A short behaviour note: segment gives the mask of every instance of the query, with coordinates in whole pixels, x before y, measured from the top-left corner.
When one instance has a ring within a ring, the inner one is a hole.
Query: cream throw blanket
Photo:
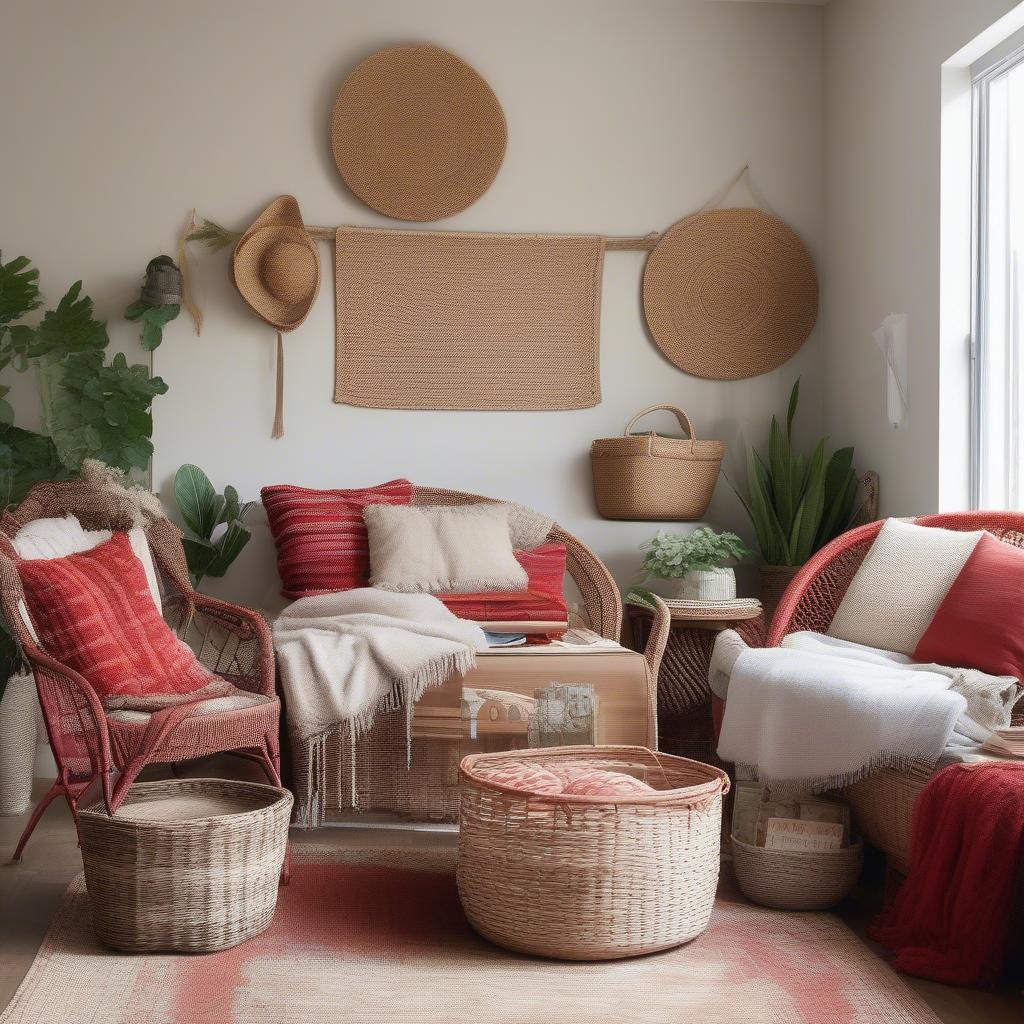
[[[937,761],[955,731],[978,742],[1001,720],[1006,721],[1017,690],[1015,680],[970,670],[912,663],[908,657],[808,632],[788,635],[781,648],[740,649],[729,671],[728,697],[718,750],[722,758],[752,770],[777,793],[788,791],[816,792],[848,785],[880,766],[908,767],[913,760]],[[722,671],[725,650],[713,662],[713,671]]]
[[[321,819],[326,781],[325,746],[332,733],[346,727],[353,741],[371,726],[378,712],[405,708],[410,719],[413,705],[428,688],[442,684],[454,674],[465,673],[475,665],[477,651],[487,649],[483,631],[473,623],[458,618],[432,595],[391,593],[370,588],[300,598],[283,611],[274,624],[274,637],[296,767],[298,822],[315,828]]]

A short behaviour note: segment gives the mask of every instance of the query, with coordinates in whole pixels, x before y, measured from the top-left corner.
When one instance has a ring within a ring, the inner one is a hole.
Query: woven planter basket
[[[759,567],[760,581],[760,597],[766,619],[770,623],[775,610],[791,581],[803,566],[769,565],[763,564]]]
[[[600,514],[607,519],[692,521],[702,518],[710,502],[725,452],[724,441],[697,440],[687,414],[672,405],[655,405],[641,411],[628,422],[622,437],[593,440],[591,458],[595,497]],[[673,412],[688,438],[663,437],[653,432],[630,436],[631,427],[644,415],[661,409]]]
[[[764,848],[746,843],[732,836],[733,865],[741,890],[753,902],[775,909],[808,911],[827,909],[842,901],[849,893],[858,880],[863,862],[863,843],[859,840],[848,847],[830,851],[784,851]]]
[[[710,919],[718,881],[722,800],[730,785],[724,772],[711,766],[635,746],[571,746],[468,755],[460,766],[461,791],[458,884],[463,907],[472,926],[487,939],[517,952],[570,960],[605,960],[644,954],[677,946],[703,933]],[[646,796],[624,798],[567,795],[539,796],[481,779],[478,770],[523,762],[539,766],[591,766],[635,775],[659,791]]]
[[[108,816],[102,804],[79,812],[80,840],[95,932],[105,944],[121,951],[210,952],[230,948],[265,930],[273,917],[287,840],[293,796],[286,790],[266,785],[214,779],[194,779],[136,783],[113,818]]]
[[[26,811],[31,800],[40,713],[34,677],[30,674],[17,674],[9,678],[0,699],[0,815],[20,815]]]

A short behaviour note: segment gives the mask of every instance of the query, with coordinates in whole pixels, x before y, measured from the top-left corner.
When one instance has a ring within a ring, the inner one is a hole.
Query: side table
[[[719,764],[716,754],[708,673],[711,655],[718,633],[729,628],[736,628],[750,645],[763,644],[765,625],[763,613],[756,609],[733,611],[727,618],[715,617],[717,611],[709,609],[706,616],[690,609],[670,608],[672,618],[669,638],[658,677],[658,710],[659,750],[712,764]],[[627,605],[634,648],[643,650],[653,615],[645,608]]]

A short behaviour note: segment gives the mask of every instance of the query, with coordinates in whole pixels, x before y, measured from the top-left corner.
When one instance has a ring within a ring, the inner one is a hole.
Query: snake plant
[[[800,566],[816,551],[850,527],[857,510],[858,479],[853,464],[853,447],[840,448],[827,457],[824,439],[819,440],[810,455],[794,450],[792,432],[799,396],[799,378],[791,389],[784,431],[774,415],[771,420],[767,459],[751,447],[747,452],[747,497],[737,492],[752,522],[763,559],[769,565]]]

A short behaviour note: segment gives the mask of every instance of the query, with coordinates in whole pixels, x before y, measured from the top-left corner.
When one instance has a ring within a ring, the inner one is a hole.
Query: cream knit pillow
[[[528,584],[528,574],[515,557],[509,533],[509,509],[505,506],[490,503],[462,506],[415,506],[369,505],[362,511],[369,539],[370,584],[380,589],[408,593],[474,593],[526,591]]]
[[[984,531],[964,532],[921,526],[889,518],[884,524],[855,575],[827,631],[830,636],[880,649],[911,655]]]

